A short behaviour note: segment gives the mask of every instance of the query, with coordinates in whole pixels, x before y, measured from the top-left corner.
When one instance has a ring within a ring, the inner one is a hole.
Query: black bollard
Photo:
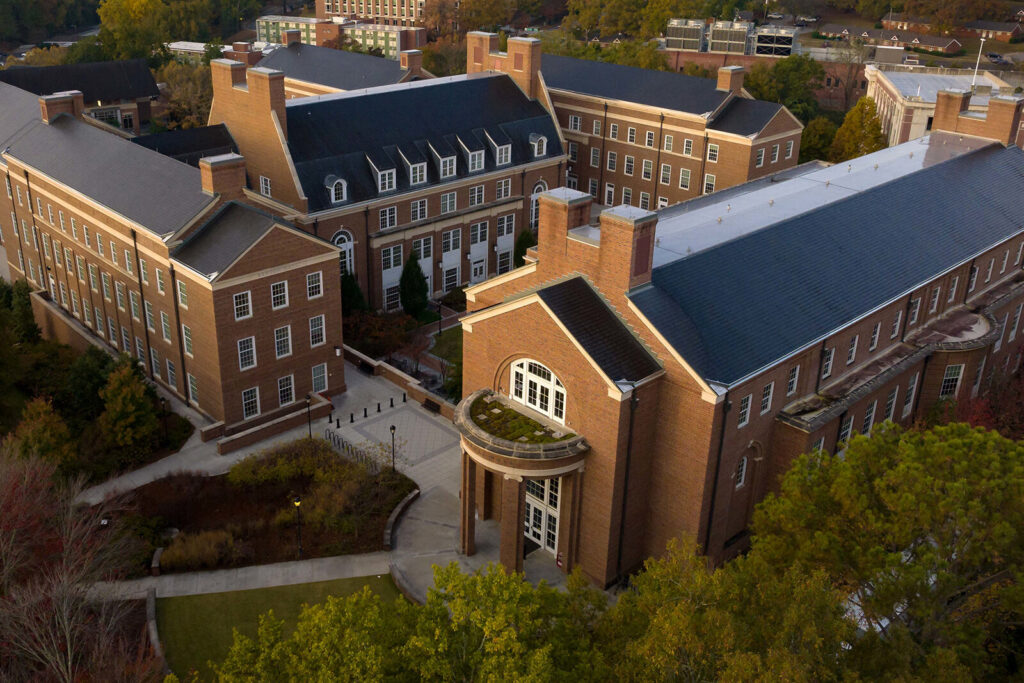
[[[350,423],[354,423],[354,413],[350,413]]]
[[[402,402],[405,403],[406,401],[406,394],[404,391],[402,397]]]
[[[328,423],[334,422],[333,421],[333,412],[332,410],[329,414],[328,419]]]
[[[340,428],[340,418],[337,418],[335,422],[335,424],[336,428]]]
[[[394,397],[391,397],[390,400],[390,407],[393,408],[394,406]]]
[[[377,404],[377,412],[380,413],[381,411],[381,405],[379,401]]]
[[[364,418],[368,417],[367,409],[368,408],[364,407]]]

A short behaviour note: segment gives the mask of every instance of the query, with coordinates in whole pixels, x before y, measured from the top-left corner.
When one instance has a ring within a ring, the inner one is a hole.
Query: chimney
[[[243,190],[246,185],[246,166],[244,157],[234,153],[229,153],[200,159],[199,163],[202,190],[206,193],[214,196],[218,195],[225,200],[243,199]]]
[[[591,205],[594,199],[587,193],[566,188],[558,188],[542,194],[538,199],[539,206],[538,251],[541,256],[540,263],[546,272],[561,274],[567,269],[574,270],[579,265],[565,264],[569,257],[567,241],[569,230],[589,224]]]
[[[730,92],[738,94],[743,87],[744,77],[744,68],[741,66],[724,66],[719,68],[717,74],[717,91]]]
[[[250,97],[250,104],[264,110],[270,110],[275,112],[285,140],[288,136],[285,103],[286,99],[284,81],[284,73],[278,70],[261,67],[249,68],[245,75]]]
[[[657,215],[653,212],[626,205],[620,205],[603,211],[600,216],[600,231],[601,235],[599,275],[602,289],[609,294],[624,292],[651,281],[655,230]]]
[[[281,31],[281,44],[288,47],[294,43],[301,43],[301,32],[297,29],[286,29]]]
[[[232,51],[239,53],[246,53],[250,52],[251,48],[250,43],[243,41],[232,42]]]
[[[84,108],[84,98],[81,91],[75,90],[56,93],[39,97],[39,101],[42,121],[48,124],[52,122],[61,114],[67,114],[76,118],[81,118]]]
[[[541,59],[542,51],[539,39],[514,37],[508,39],[506,67],[505,72],[509,74],[526,94],[530,98],[540,100],[541,98],[539,73],[541,68]]]
[[[478,73],[492,69],[488,55],[498,52],[498,36],[492,33],[477,31],[471,31],[466,34],[467,48],[467,73]]]
[[[999,140],[1003,145],[1015,144],[1021,122],[1023,99],[1012,96],[994,96],[989,99],[984,136]]]
[[[420,75],[422,70],[422,51],[415,49],[403,50],[400,54],[400,64],[402,69],[407,71],[409,75]]]
[[[961,113],[968,110],[971,95],[968,91],[960,89],[938,90],[932,125],[932,130],[940,130],[952,132],[956,132],[958,127],[958,118]]]
[[[218,91],[224,89],[229,89],[236,86],[240,86],[244,87],[246,83],[246,65],[242,62],[230,59],[221,58],[211,60],[210,64],[211,68],[211,78],[215,97]]]

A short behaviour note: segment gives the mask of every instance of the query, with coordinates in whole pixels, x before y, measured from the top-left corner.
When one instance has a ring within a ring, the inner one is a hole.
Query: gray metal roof
[[[925,102],[935,102],[939,91],[943,90],[958,89],[968,91],[972,91],[972,83],[975,79],[973,72],[966,70],[963,75],[931,74],[897,71],[883,71],[884,77],[895,86],[903,97],[912,98],[918,98]],[[995,92],[999,92],[1001,82],[991,76],[986,72],[980,71],[977,76],[978,84],[991,86]],[[976,93],[971,96],[971,105],[982,106],[988,105],[989,93]]]
[[[708,129],[721,131],[746,136],[753,136],[760,132],[783,108],[781,104],[737,97],[732,99],[721,113],[708,125]]]
[[[68,115],[61,115],[49,124],[41,121],[37,96],[0,82],[0,145],[9,155],[158,235],[164,237],[180,229],[214,201],[201,190],[200,171]],[[29,115],[30,102],[34,111]]]
[[[212,280],[227,269],[238,257],[261,238],[276,224],[288,225],[273,216],[248,205],[233,201],[225,204],[208,220],[188,237],[171,255],[174,259]]]
[[[702,206],[691,212],[672,210],[664,224],[659,223],[652,284],[631,292],[630,298],[666,339],[707,379],[727,386],[840,328],[1020,230],[1019,198],[1024,192],[1024,154],[1017,148],[970,140],[949,134],[936,134],[839,165]],[[719,231],[718,238],[699,238],[699,233]],[[687,239],[697,245],[687,251]]]
[[[401,66],[399,61],[376,56],[297,43],[285,47],[278,48],[260,61],[257,66],[282,71],[289,78],[322,85],[347,91],[398,83],[408,73]]]
[[[98,62],[48,66],[14,66],[0,72],[0,80],[38,95],[47,95],[72,90],[82,91],[86,103],[115,101],[159,96],[159,91],[145,58],[132,60]]]
[[[638,381],[651,375],[662,368],[583,277],[575,277],[539,290],[537,294],[611,381]]]

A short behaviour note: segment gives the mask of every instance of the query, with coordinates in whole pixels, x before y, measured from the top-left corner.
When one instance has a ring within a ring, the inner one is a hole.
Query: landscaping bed
[[[126,498],[134,512],[131,525],[150,551],[162,545],[161,572],[218,569],[295,560],[298,556],[298,512],[301,516],[302,558],[308,558],[382,550],[382,534],[390,512],[415,486],[411,479],[385,466],[375,475],[364,466],[343,459],[321,439],[302,439],[239,462],[225,475],[210,477],[191,473],[172,475],[136,489]],[[171,527],[180,531],[171,541],[164,532]],[[300,504],[298,511],[293,501],[298,497]]]

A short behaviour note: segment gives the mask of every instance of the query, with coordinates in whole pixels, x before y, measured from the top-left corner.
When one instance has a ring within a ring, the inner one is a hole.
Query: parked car
[[[1000,60],[1002,60],[1002,56],[998,53],[990,52],[991,53],[986,53],[986,57],[990,62],[995,63],[999,63]]]
[[[784,14],[776,12],[771,12],[766,15],[768,19],[779,20],[784,19]]]
[[[797,19],[802,22],[809,23],[815,23],[818,21],[818,17],[814,16],[798,16]]]

